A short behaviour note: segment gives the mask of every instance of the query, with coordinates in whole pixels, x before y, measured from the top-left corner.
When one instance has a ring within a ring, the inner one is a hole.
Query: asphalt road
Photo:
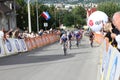
[[[71,50],[68,50],[68,52],[67,56],[64,56],[63,53],[61,46],[58,42],[57,42],[53,44],[42,48],[38,48],[33,50],[29,52],[24,53],[20,53],[20,54],[7,57],[3,58],[0,59],[0,80],[97,80],[98,69],[99,57],[99,51],[98,53],[99,47],[95,45],[94,46],[93,48],[90,47],[88,38],[84,37],[83,40],[82,40],[79,48],[76,47],[74,41],[72,43],[73,45]]]

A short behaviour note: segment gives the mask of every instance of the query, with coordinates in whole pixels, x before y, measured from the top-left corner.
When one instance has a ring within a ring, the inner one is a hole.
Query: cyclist
[[[93,32],[90,32],[89,39],[90,37],[90,44],[92,48],[93,46],[94,34]]]
[[[79,32],[78,30],[74,32],[75,40],[76,38],[76,43],[77,47],[79,47],[79,43],[81,36],[80,30]]]
[[[60,39],[60,44],[62,44],[62,43],[67,41],[67,34],[64,33],[64,35],[63,33]]]
[[[66,33],[62,35],[60,39],[60,44],[64,44],[63,45],[62,49],[64,50],[64,55],[66,55],[67,47],[67,43],[68,45],[67,41],[68,39],[67,38],[67,34]]]
[[[71,44],[72,32],[68,30],[67,33],[68,45],[68,46],[70,50],[72,45]]]
[[[61,30],[60,38],[64,33],[65,35],[66,31],[62,29]]]

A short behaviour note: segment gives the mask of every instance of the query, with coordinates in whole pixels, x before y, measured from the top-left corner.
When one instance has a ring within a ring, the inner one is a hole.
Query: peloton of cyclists
[[[71,40],[72,36],[71,31],[67,30],[69,31],[63,32],[65,33],[61,35],[60,40],[61,45],[63,42],[67,42],[68,46],[67,44],[68,48],[71,48]]]
[[[72,44],[71,43],[72,40],[74,39],[76,42],[77,47],[79,47],[79,43],[82,37],[82,31],[81,30],[77,30],[73,31],[68,30],[64,32],[65,33],[61,35],[60,42],[62,45],[62,42],[67,42],[69,50],[70,49],[71,49]]]

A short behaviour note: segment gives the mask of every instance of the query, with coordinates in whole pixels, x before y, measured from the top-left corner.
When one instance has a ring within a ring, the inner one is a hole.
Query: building
[[[87,9],[87,19],[93,12],[97,11],[97,8],[96,7],[92,7],[94,8]]]
[[[0,0],[0,28],[1,30],[3,26],[5,29],[6,30],[8,30],[12,28],[13,29],[17,28],[16,27],[16,9],[15,0]]]

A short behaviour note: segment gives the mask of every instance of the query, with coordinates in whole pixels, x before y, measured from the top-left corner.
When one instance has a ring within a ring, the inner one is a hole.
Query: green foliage
[[[86,16],[86,10],[82,7],[80,6],[78,6],[72,10],[72,12],[74,16],[74,25],[77,25],[81,27],[81,26],[86,24],[86,20],[85,22]]]
[[[17,0],[17,3],[20,7],[20,9],[16,11],[17,15],[17,27],[18,27],[23,30],[27,28],[28,24],[28,20],[27,15],[28,17],[27,13],[27,9],[26,5],[28,5],[22,0]]]
[[[16,0],[17,4],[18,4],[22,7],[26,5],[25,1],[23,0]]]
[[[105,12],[109,17],[112,17],[115,12],[120,10],[120,6],[118,5],[114,2],[103,2],[105,3],[100,3],[98,6],[98,10]]]
[[[48,24],[48,25],[47,29],[54,28],[60,27],[59,26],[60,24],[64,24],[65,26],[69,26],[69,27],[73,25],[80,25],[78,26],[84,25],[86,21],[85,20],[86,16],[86,12],[84,8],[79,6],[80,7],[76,7],[70,11],[66,10],[57,10],[53,5],[49,7],[40,3],[38,3],[37,7],[35,2],[31,2],[33,3],[30,3],[31,19],[31,23],[32,31],[37,32],[37,19],[36,12],[36,8],[38,8],[39,20],[39,29],[45,29],[44,27],[44,23],[47,22]],[[19,5],[21,6],[19,10],[17,10],[17,26],[21,29],[23,30],[28,29],[28,12],[27,3],[23,0],[16,0]],[[42,16],[40,16],[43,11],[48,11],[51,17],[51,19],[46,21]]]
[[[63,22],[65,26],[72,26],[74,23],[74,17],[71,12],[66,12],[63,19]]]

